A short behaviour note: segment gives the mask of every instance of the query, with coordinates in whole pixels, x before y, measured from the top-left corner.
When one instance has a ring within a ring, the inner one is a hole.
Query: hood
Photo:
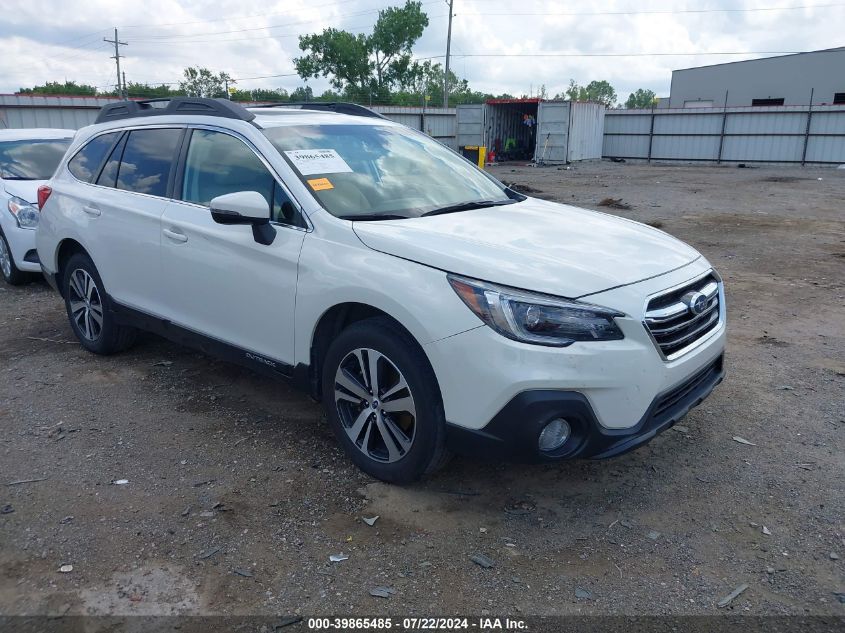
[[[46,180],[7,180],[3,182],[3,186],[7,193],[27,201],[27,202],[37,205],[37,191],[39,187],[47,182]]]
[[[447,271],[499,284],[572,298],[594,293],[657,276],[687,265],[700,257],[694,249],[661,231],[633,221],[575,207],[530,198],[517,204],[412,219],[353,223],[353,229],[364,244],[372,249]]]

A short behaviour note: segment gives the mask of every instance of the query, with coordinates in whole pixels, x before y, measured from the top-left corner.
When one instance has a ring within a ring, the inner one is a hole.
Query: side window
[[[105,186],[114,188],[116,184],[118,169],[120,161],[126,142],[127,135],[125,135],[115,146],[108,158],[96,182],[97,185]]]
[[[178,151],[182,130],[178,129],[146,129],[131,131],[125,144],[117,176],[117,188],[129,191],[157,196],[166,196],[169,178]]]
[[[269,171],[251,149],[238,139],[228,134],[207,130],[195,129],[192,134],[186,160],[182,190],[182,200],[207,206],[213,198],[221,195],[242,191],[256,191],[264,196],[269,205],[273,197],[275,182]]]
[[[101,166],[106,157],[107,153],[122,132],[115,132],[101,135],[96,137],[83,146],[68,163],[68,170],[78,179],[85,182],[92,182],[99,172]]]

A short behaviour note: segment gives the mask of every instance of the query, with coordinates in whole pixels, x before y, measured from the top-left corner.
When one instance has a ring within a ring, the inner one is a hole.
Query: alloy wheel
[[[4,238],[0,235],[0,269],[6,279],[11,278],[11,255]]]
[[[92,276],[86,271],[80,268],[73,271],[70,276],[69,285],[69,304],[72,319],[85,339],[92,342],[97,340],[102,333],[103,321],[103,305],[100,293]]]
[[[335,404],[346,434],[355,446],[371,459],[385,463],[393,463],[403,458],[411,450],[416,432],[416,409],[413,395],[402,373],[391,360],[378,351],[367,348],[358,348],[348,353],[341,362],[336,373],[334,390]]]

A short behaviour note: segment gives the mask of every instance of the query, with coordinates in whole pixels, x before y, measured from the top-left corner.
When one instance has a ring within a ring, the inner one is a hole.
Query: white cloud
[[[495,93],[524,94],[544,84],[551,95],[564,89],[572,77],[581,84],[594,79],[609,79],[621,97],[642,86],[667,96],[672,69],[736,60],[744,56],[634,56],[629,54],[652,52],[692,53],[743,51],[797,51],[841,46],[841,24],[845,23],[845,4],[808,0],[783,0],[783,6],[826,5],[816,8],[747,12],[614,15],[606,13],[726,8],[771,8],[768,0],[690,0],[681,4],[655,0],[606,0],[577,4],[543,0],[455,0],[452,68],[475,89]],[[120,48],[128,81],[179,82],[184,67],[201,65],[242,78],[293,73],[292,59],[298,55],[297,36],[332,26],[359,32],[369,31],[379,8],[401,4],[402,0],[286,0],[269,3],[265,0],[172,0],[67,2],[59,0],[6,0],[0,32],[0,93],[53,80],[73,79],[107,89],[115,84],[112,53],[102,37],[111,37],[114,24],[120,27],[120,37],[130,45]],[[414,50],[419,58],[444,55],[448,9],[444,0],[423,0],[431,23]],[[240,88],[284,88],[291,90],[303,83],[297,76],[241,80]],[[586,53],[624,53],[623,57],[532,57],[535,52]],[[524,57],[473,57],[468,54],[528,54]],[[318,94],[329,85],[323,79],[308,82]],[[596,12],[606,15],[553,15]]]

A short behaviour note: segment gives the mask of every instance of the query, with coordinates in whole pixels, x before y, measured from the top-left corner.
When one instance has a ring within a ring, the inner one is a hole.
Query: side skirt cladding
[[[258,373],[276,378],[283,378],[306,393],[310,392],[310,373],[308,365],[300,364],[295,366],[254,353],[180,326],[169,321],[120,304],[111,299],[111,310],[120,324],[156,334],[177,344],[197,350],[210,356],[248,368]]]

